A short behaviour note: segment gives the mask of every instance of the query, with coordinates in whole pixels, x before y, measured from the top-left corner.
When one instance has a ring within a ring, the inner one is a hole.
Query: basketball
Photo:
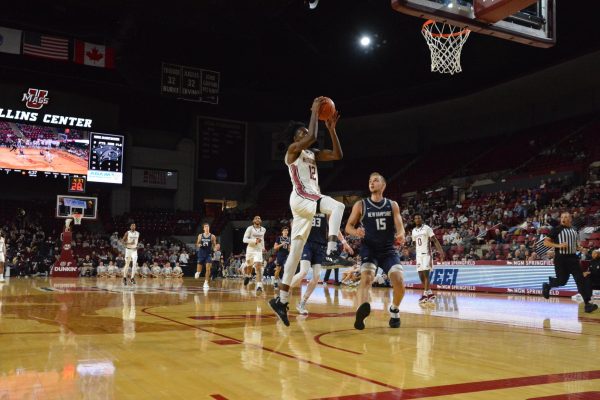
[[[318,118],[323,121],[327,120],[333,116],[335,112],[336,111],[334,102],[329,98],[325,97],[325,101],[321,104],[319,111],[319,115]]]

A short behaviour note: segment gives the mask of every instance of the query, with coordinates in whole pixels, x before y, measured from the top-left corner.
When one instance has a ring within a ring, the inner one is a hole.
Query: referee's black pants
[[[570,275],[573,275],[573,277],[577,286],[578,290],[586,304],[591,300],[592,292],[591,283],[589,279],[584,278],[583,273],[580,267],[579,258],[575,255],[560,255],[555,257],[554,261],[556,277],[549,279],[551,287],[557,287],[566,285]]]

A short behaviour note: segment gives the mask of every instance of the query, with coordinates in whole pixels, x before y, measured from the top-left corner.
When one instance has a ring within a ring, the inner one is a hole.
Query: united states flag
[[[25,32],[23,38],[23,54],[28,55],[57,60],[63,60],[67,61],[69,58],[69,39],[41,34],[33,32]]]

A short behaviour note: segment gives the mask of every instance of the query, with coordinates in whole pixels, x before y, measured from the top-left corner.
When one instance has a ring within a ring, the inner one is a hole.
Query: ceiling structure
[[[219,0],[187,1],[173,0],[161,7],[138,1],[95,1],[63,0],[54,2],[31,1],[3,5],[0,25],[63,35],[115,46],[117,57],[115,71],[98,71],[94,68],[17,59],[10,55],[0,57],[0,67],[14,74],[30,71],[45,74],[58,83],[69,86],[69,79],[91,82],[107,82],[105,87],[157,96],[156,102],[167,101],[159,99],[160,63],[168,62],[221,71],[220,106],[184,105],[247,120],[266,120],[299,118],[307,112],[313,97],[321,95],[332,97],[344,115],[352,116],[391,111],[459,96],[517,78],[599,49],[600,32],[592,28],[594,21],[583,20],[586,15],[599,15],[600,3],[557,0],[558,44],[550,49],[537,48],[473,33],[464,47],[462,59],[463,73],[452,76],[431,73],[429,69],[429,52],[420,33],[421,20],[393,11],[389,0],[321,0],[314,11],[303,0],[273,0],[227,1]],[[359,46],[359,38],[365,34],[371,35],[374,44],[367,50]],[[168,105],[176,108],[176,100],[168,100]]]

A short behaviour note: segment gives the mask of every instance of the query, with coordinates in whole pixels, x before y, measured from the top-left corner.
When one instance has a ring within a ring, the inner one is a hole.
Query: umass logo
[[[49,103],[48,90],[29,88],[27,92],[23,94],[22,100],[25,104],[27,108],[32,109],[38,110]]]

